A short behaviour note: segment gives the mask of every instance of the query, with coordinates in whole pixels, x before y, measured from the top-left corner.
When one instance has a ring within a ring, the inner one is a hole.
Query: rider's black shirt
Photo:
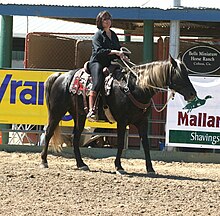
[[[112,50],[120,50],[120,45],[119,40],[115,32],[111,30],[111,39],[107,36],[106,32],[102,30],[98,30],[94,35],[92,42],[92,54],[90,60],[92,62],[98,62],[104,67],[109,66],[112,60],[113,60],[119,57],[115,55],[108,55],[111,51]]]

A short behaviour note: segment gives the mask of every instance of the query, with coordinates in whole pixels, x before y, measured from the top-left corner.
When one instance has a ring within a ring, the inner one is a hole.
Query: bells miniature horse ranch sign
[[[189,49],[183,54],[183,61],[189,71],[194,73],[201,74],[208,74],[213,73],[219,70],[220,68],[220,51],[215,48],[208,46],[197,46]]]

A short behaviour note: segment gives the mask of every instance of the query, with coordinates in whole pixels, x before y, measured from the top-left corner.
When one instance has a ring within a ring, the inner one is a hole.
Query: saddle
[[[82,95],[83,97],[84,109],[87,115],[89,108],[88,109],[87,97],[92,87],[92,78],[90,72],[88,68],[88,63],[90,62],[86,62],[83,68],[79,69],[74,75],[70,84],[69,88],[69,92],[73,95]],[[107,67],[103,68],[103,72],[105,76],[104,87],[104,95],[101,96],[103,103],[103,108],[106,116],[109,122],[111,123],[115,122],[114,118],[113,118],[107,105],[105,101],[105,96],[109,95],[111,91],[112,85],[113,80],[115,79],[120,80],[123,76],[119,64],[114,64]],[[97,108],[98,104],[99,98],[98,96],[95,105]]]

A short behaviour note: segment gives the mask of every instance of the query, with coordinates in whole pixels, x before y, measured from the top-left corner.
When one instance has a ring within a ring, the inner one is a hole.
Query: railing
[[[34,130],[16,129],[2,129],[4,128],[0,129],[0,132],[2,132],[2,134],[7,133],[17,133],[18,135],[17,139],[19,139],[20,143],[21,145],[25,137],[26,139],[29,144],[36,145],[43,145],[42,135],[46,132],[43,130]],[[117,134],[115,133],[97,132],[90,132],[84,131],[83,130],[82,135],[99,136],[96,138],[101,137],[117,137]],[[128,149],[128,139],[131,138],[139,138],[139,135],[137,134],[129,134],[129,129],[127,129],[125,135],[125,144],[124,149]],[[164,140],[165,138],[165,136],[157,135],[148,135],[148,138],[151,139],[159,139]],[[37,143],[33,142],[29,136],[27,135],[30,134],[37,134],[38,138],[37,141],[38,139]],[[64,135],[68,135],[70,136],[74,134],[67,132],[63,132],[60,134]],[[12,142],[13,141],[13,137],[11,137],[11,142],[8,143],[9,144],[19,144],[15,142]],[[2,144],[1,142],[0,144]]]

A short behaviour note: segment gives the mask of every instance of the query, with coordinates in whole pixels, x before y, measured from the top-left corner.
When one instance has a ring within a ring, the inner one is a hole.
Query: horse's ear
[[[177,67],[177,63],[170,54],[169,56],[169,60],[170,62],[173,66],[175,69]]]

